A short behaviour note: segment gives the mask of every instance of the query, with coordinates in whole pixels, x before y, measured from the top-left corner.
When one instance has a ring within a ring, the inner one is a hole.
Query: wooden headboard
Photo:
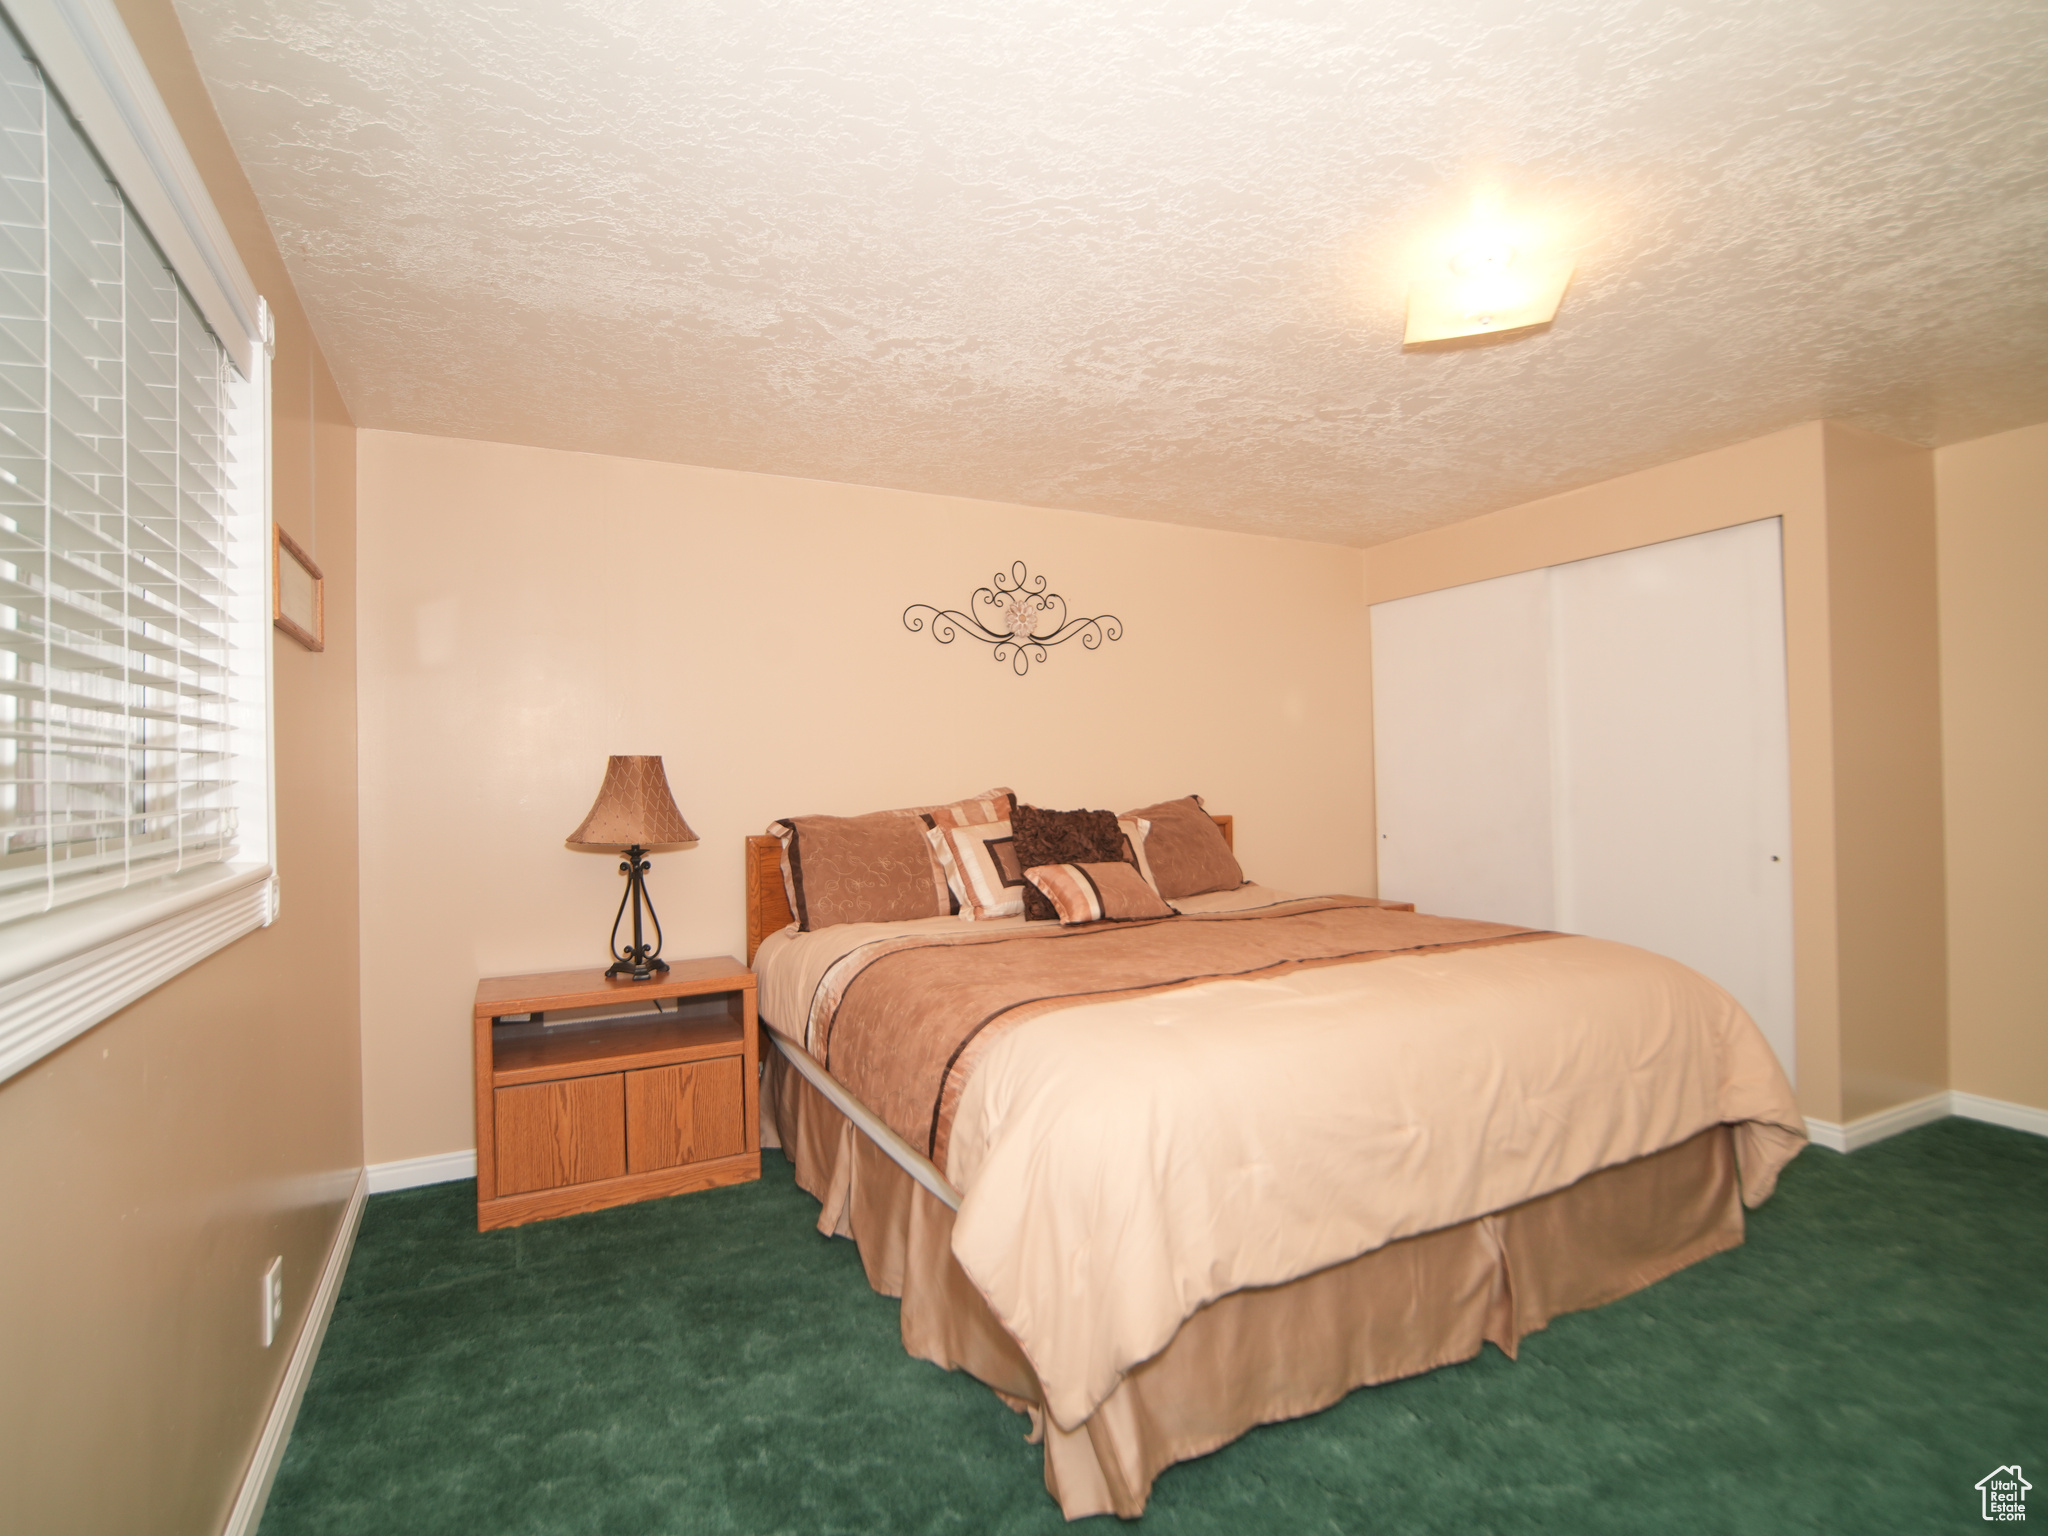
[[[779,839],[769,836],[751,836],[746,839],[745,861],[746,935],[746,960],[750,967],[762,939],[794,921],[781,875]],[[1229,815],[1211,815],[1227,842],[1234,852],[1234,818]]]

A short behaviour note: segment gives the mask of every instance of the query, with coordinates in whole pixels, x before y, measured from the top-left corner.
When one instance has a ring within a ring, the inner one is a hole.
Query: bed
[[[1138,1516],[1163,1469],[1224,1445],[1258,1424],[1315,1412],[1355,1389],[1471,1358],[1488,1339],[1508,1354],[1553,1317],[1616,1299],[1742,1240],[1744,1205],[1760,1203],[1806,1136],[1781,1070],[1752,1022],[1718,987],[1673,962],[1603,941],[1446,919],[1356,897],[1295,898],[1253,886],[1177,903],[1178,918],[1083,928],[939,918],[794,931],[775,837],[747,843],[748,950],[773,1051],[764,1051],[763,1129],[821,1205],[820,1230],[855,1240],[874,1289],[901,1299],[902,1340],[910,1354],[974,1375],[1029,1419],[1049,1490],[1067,1516]]]

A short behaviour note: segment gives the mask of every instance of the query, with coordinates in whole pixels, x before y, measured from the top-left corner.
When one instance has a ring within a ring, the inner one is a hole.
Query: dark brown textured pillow
[[[1136,861],[1112,811],[1050,811],[1020,803],[1012,814],[1014,846],[1022,870],[1047,865]],[[1027,882],[1022,889],[1027,920],[1057,921],[1057,911],[1041,891]]]
[[[1234,889],[1245,883],[1243,873],[1216,823],[1205,813],[1200,796],[1193,795],[1123,813],[1128,817],[1143,818],[1152,824],[1145,840],[1145,858],[1160,894],[1169,900],[1210,892]]]

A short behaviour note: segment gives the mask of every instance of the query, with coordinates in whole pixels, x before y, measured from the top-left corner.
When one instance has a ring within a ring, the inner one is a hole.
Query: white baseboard
[[[1810,1116],[1804,1118],[1810,1144],[1836,1152],[1847,1152],[1844,1126],[1834,1122],[1823,1121]]]
[[[369,1190],[367,1171],[358,1175],[326,1259],[310,1305],[233,1506],[223,1528],[223,1536],[254,1536],[311,1376],[352,1251]]]
[[[378,1194],[434,1184],[474,1178],[476,1173],[476,1156],[474,1149],[392,1161],[369,1165],[367,1169],[369,1193]]]
[[[1916,1127],[1954,1115],[2048,1137],[2048,1111],[1958,1091],[1944,1090],[1844,1124],[1809,1118],[1807,1122],[1811,1142],[1837,1152],[1853,1152]]]
[[[1919,1126],[1947,1117],[1951,1112],[1948,1091],[1941,1091],[1843,1124],[1810,1118],[1807,1122],[1810,1138],[1814,1143],[1838,1152],[1852,1152]]]
[[[1950,1095],[1953,1114],[2042,1136],[2048,1136],[2048,1110],[1994,1099],[1960,1091],[1952,1091]]]

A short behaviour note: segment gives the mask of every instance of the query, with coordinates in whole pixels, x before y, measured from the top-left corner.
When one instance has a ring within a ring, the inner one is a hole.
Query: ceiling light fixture
[[[1481,227],[1466,230],[1410,289],[1404,345],[1518,331],[1552,321],[1575,268],[1569,259],[1539,256],[1522,249],[1503,231]]]

